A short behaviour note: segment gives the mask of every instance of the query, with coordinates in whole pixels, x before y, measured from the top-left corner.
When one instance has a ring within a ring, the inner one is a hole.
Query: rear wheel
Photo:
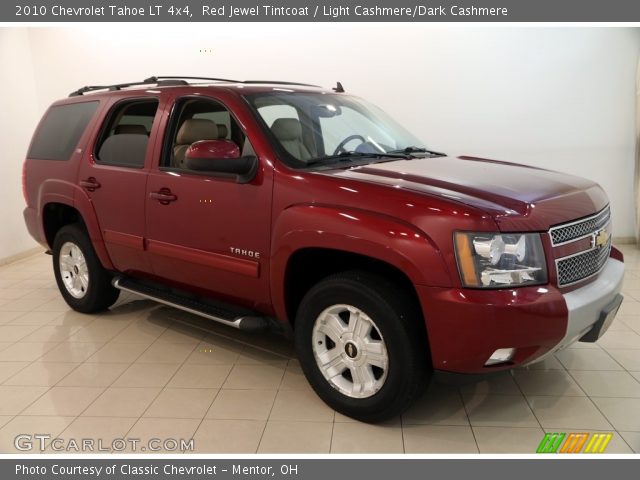
[[[116,301],[120,291],[111,285],[111,276],[102,266],[84,229],[76,224],[62,227],[56,235],[53,246],[53,266],[56,280],[60,291],[67,304],[76,311],[87,313],[91,313],[107,309]]]
[[[363,421],[380,421],[397,415],[406,409],[423,390],[429,378],[428,346],[420,314],[412,298],[392,283],[379,276],[364,272],[355,271],[338,274],[324,279],[308,292],[301,303],[296,320],[296,349],[304,372],[315,391],[326,403],[341,413]]]

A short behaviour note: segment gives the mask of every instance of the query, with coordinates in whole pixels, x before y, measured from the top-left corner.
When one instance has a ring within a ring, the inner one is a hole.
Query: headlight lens
[[[463,286],[477,288],[505,288],[515,286],[543,284],[547,282],[547,275],[545,259],[540,234],[521,234],[477,233],[455,232],[455,242],[456,256]]]

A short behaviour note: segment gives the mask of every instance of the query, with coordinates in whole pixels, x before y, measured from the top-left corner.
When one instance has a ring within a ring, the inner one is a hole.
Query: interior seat
[[[218,133],[218,139],[226,139],[228,134],[228,129],[226,125],[224,124],[215,124],[217,125]]]
[[[303,142],[301,125],[299,120],[294,118],[279,118],[274,121],[271,127],[272,132],[282,145],[291,155],[300,160],[308,160],[313,157]]]
[[[185,159],[185,155],[187,150],[192,143],[203,140],[217,140],[219,137],[217,124],[211,120],[205,119],[187,119],[181,125],[176,136],[176,142],[173,149],[173,166],[179,168],[186,168]]]
[[[142,168],[144,164],[147,147],[149,139],[147,135],[135,134],[119,134],[110,136],[101,144],[98,154],[99,162],[114,165],[120,165],[137,168]]]

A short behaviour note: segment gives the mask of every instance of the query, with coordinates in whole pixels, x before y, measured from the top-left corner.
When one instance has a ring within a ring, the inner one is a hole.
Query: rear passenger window
[[[158,101],[154,99],[145,99],[118,103],[107,118],[94,154],[97,163],[134,168],[143,168],[149,135],[158,106]]]
[[[54,106],[49,109],[33,140],[28,156],[31,159],[58,160],[68,160],[71,156],[88,124],[96,111],[99,102],[93,101]]]

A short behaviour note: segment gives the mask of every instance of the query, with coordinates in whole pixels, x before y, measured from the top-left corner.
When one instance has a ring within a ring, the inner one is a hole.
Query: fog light
[[[491,366],[496,365],[502,363],[509,362],[513,357],[515,353],[516,348],[502,348],[494,351],[494,352],[485,363],[485,366]]]

